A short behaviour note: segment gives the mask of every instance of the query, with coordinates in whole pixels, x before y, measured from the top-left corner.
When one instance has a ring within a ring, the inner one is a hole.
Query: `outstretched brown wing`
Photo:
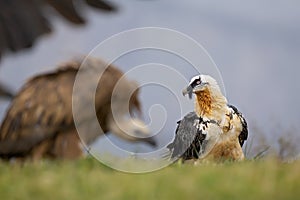
[[[66,19],[71,22],[77,24],[81,24],[85,23],[85,19],[81,15],[79,11],[81,1],[77,0],[6,0],[0,0],[0,54],[6,50],[17,51],[26,48],[31,47],[39,36],[49,32],[51,27],[49,23],[49,13],[46,12],[45,6],[49,5],[52,7]],[[108,12],[116,10],[115,6],[103,0],[85,0],[85,3],[95,8]]]
[[[80,0],[4,0],[0,0],[0,59],[2,54],[2,53],[8,50],[15,52],[33,46],[38,37],[51,31],[51,26],[49,22],[50,15],[44,7],[51,6],[62,16],[67,20],[75,24],[85,24],[85,19],[81,15],[79,11],[80,5]],[[104,0],[85,0],[84,2],[88,5],[97,9],[108,12],[115,11],[116,7]],[[0,93],[0,97],[12,97],[12,92],[11,92],[2,86]]]

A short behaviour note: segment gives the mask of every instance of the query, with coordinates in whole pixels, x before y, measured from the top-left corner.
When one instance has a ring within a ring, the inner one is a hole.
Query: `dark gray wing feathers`
[[[237,114],[239,117],[242,124],[242,128],[243,127],[241,132],[239,136],[239,142],[241,146],[242,147],[245,141],[246,139],[247,141],[248,135],[248,126],[246,121],[242,114],[236,107],[232,105],[227,105],[234,110],[234,114]]]

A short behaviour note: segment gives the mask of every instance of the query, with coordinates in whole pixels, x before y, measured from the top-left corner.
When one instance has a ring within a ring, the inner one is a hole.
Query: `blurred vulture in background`
[[[109,12],[115,11],[116,7],[107,1],[99,0],[25,0],[0,0],[0,57],[5,52],[10,51],[15,52],[26,48],[30,48],[39,37],[51,31],[51,26],[49,20],[52,15],[54,10],[70,22],[74,24],[84,24],[85,20],[81,15],[80,9],[86,4],[102,11]],[[0,86],[0,96],[12,97],[12,93],[4,86]]]
[[[80,121],[77,125],[81,132],[80,137],[85,145],[89,145],[101,135],[109,132],[129,141],[140,141],[155,145],[154,140],[149,136],[149,132],[143,122],[136,117],[132,119],[133,113],[140,113],[140,102],[138,96],[139,91],[137,83],[133,81],[129,81],[120,70],[110,64],[107,68],[105,63],[96,59],[90,58],[84,62],[81,60],[75,60],[64,64],[55,71],[48,73],[36,76],[28,81],[21,89],[14,98],[2,124],[0,130],[0,157],[5,159],[16,158],[37,160],[43,158],[53,158],[74,159],[84,155],[84,147],[80,142],[74,122],[72,100],[77,99],[81,105],[77,107],[76,112],[80,114]],[[93,103],[96,113],[96,121],[100,124],[102,131],[98,132],[89,123],[93,117],[86,108],[89,103]],[[73,87],[76,75],[78,71],[84,74],[83,78],[79,83],[83,92],[79,94],[73,93]],[[96,92],[91,87],[89,80],[93,80],[97,81]],[[100,79],[98,72],[102,70],[102,75]],[[85,67],[79,70],[80,65]]]

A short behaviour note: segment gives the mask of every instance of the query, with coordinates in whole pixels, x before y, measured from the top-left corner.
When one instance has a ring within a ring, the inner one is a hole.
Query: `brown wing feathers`
[[[54,8],[59,14],[72,23],[77,24],[81,24],[85,23],[85,19],[80,14],[80,0],[25,0],[27,1],[19,0],[0,0],[0,54],[6,50],[17,51],[26,48],[31,47],[39,36],[50,32],[51,28],[49,21],[50,15],[44,7],[48,5]],[[85,0],[85,3],[95,8],[108,12],[116,10],[116,7],[112,5],[112,4],[102,0]]]
[[[57,70],[53,72],[37,76],[28,81],[13,100],[0,129],[0,157],[29,156],[34,157],[36,149],[39,149],[38,154],[42,157],[49,154],[53,157],[61,157],[68,156],[75,157],[76,152],[81,152],[78,145],[79,141],[73,120],[72,111],[72,96],[73,86],[76,74],[80,65],[79,61],[74,61],[65,64]],[[110,102],[111,94],[116,83],[123,74],[122,72],[113,66],[109,66],[105,71],[99,83],[95,97],[97,114],[101,126],[104,132],[108,131],[106,123],[107,116],[110,115]],[[132,103],[133,101],[132,109],[139,109],[139,103],[137,96],[133,96]],[[92,60],[89,64],[93,66],[101,65],[105,66],[101,62]],[[65,152],[73,152],[74,154],[69,155],[65,155]],[[88,91],[87,96],[94,95]],[[65,142],[70,139],[74,142]],[[62,148],[69,148],[67,150]]]

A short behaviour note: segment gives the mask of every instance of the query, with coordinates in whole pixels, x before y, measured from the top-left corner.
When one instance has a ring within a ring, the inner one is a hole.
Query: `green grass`
[[[195,166],[191,165],[183,165],[175,164],[161,170],[155,172],[144,174],[129,174],[116,171],[104,166],[92,158],[72,162],[54,161],[56,162],[45,161],[37,163],[28,163],[22,166],[0,162],[0,195],[1,199],[26,199],[30,200],[37,199],[70,199],[74,200],[79,199],[159,199],[250,199],[297,199],[300,195],[300,162],[296,162],[289,164],[283,164],[273,160],[247,161],[241,163],[207,164]]]

